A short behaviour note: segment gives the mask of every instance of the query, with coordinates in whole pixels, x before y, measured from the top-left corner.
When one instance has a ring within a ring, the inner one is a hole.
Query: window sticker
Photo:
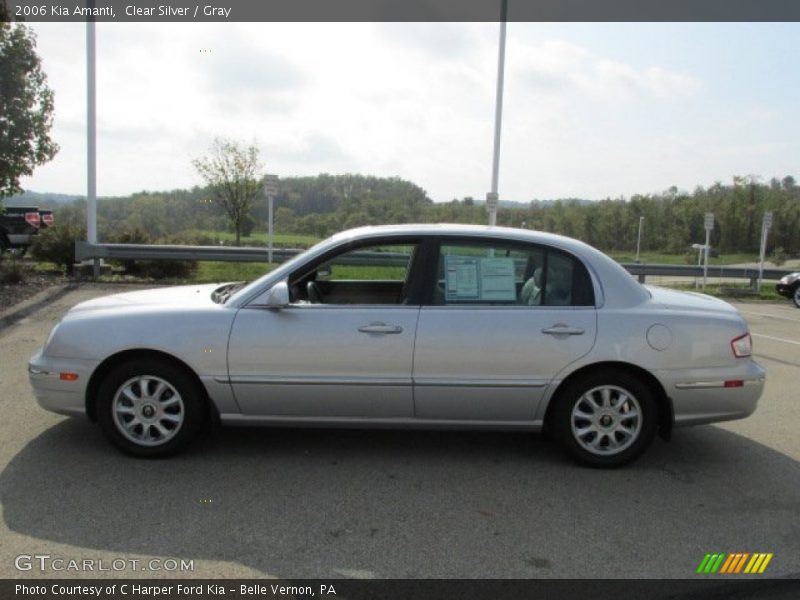
[[[445,261],[446,291],[446,301],[453,301],[476,300],[480,299],[479,290],[479,258],[472,257],[446,256]]]
[[[516,301],[516,295],[514,263],[513,258],[482,258],[480,264],[481,286],[480,299],[488,301]]]
[[[513,258],[486,258],[459,256],[445,256],[445,297],[447,302],[472,301],[516,301],[516,292],[514,262]]]

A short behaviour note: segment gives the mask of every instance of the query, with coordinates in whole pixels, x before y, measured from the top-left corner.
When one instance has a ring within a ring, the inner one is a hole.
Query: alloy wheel
[[[642,411],[639,403],[632,393],[620,387],[611,385],[603,385],[591,389],[580,396],[572,409],[570,423],[573,436],[582,448],[594,455],[601,456],[610,456],[623,452],[635,442],[642,430]]]

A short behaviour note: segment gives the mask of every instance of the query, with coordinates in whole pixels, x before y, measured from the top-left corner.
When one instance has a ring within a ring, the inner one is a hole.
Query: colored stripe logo
[[[773,557],[773,553],[706,553],[696,571],[699,574],[760,574],[764,573],[768,565]]]

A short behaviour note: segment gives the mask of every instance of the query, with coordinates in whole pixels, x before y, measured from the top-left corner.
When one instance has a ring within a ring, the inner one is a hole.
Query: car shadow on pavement
[[[772,574],[800,573],[800,463],[746,438],[714,426],[679,431],[669,445],[657,439],[646,455],[627,468],[598,471],[573,465],[551,442],[524,433],[240,429],[228,428],[182,455],[164,460],[138,460],[121,455],[106,442],[98,428],[80,420],[66,420],[45,431],[21,450],[0,475],[0,496],[5,524],[11,531],[42,541],[19,551],[43,552],[50,541],[74,546],[72,558],[130,555],[233,562],[270,576],[291,577],[690,577],[705,552],[775,552]],[[203,569],[182,575],[208,577],[227,575]]]

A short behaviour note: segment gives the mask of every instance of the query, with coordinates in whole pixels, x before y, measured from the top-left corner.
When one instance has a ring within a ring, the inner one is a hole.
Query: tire
[[[644,452],[653,440],[657,429],[658,408],[655,394],[641,379],[624,371],[611,370],[604,372],[594,372],[567,384],[556,396],[550,423],[555,437],[568,454],[582,464],[593,467],[614,468],[630,463]]]
[[[792,300],[794,304],[797,308],[800,308],[800,283],[794,285],[792,296]]]
[[[153,458],[170,456],[180,452],[196,439],[204,424],[207,414],[203,391],[198,383],[185,369],[170,362],[149,358],[141,358],[124,363],[112,369],[99,385],[97,401],[97,417],[102,430],[111,442],[124,453],[135,456]]]

